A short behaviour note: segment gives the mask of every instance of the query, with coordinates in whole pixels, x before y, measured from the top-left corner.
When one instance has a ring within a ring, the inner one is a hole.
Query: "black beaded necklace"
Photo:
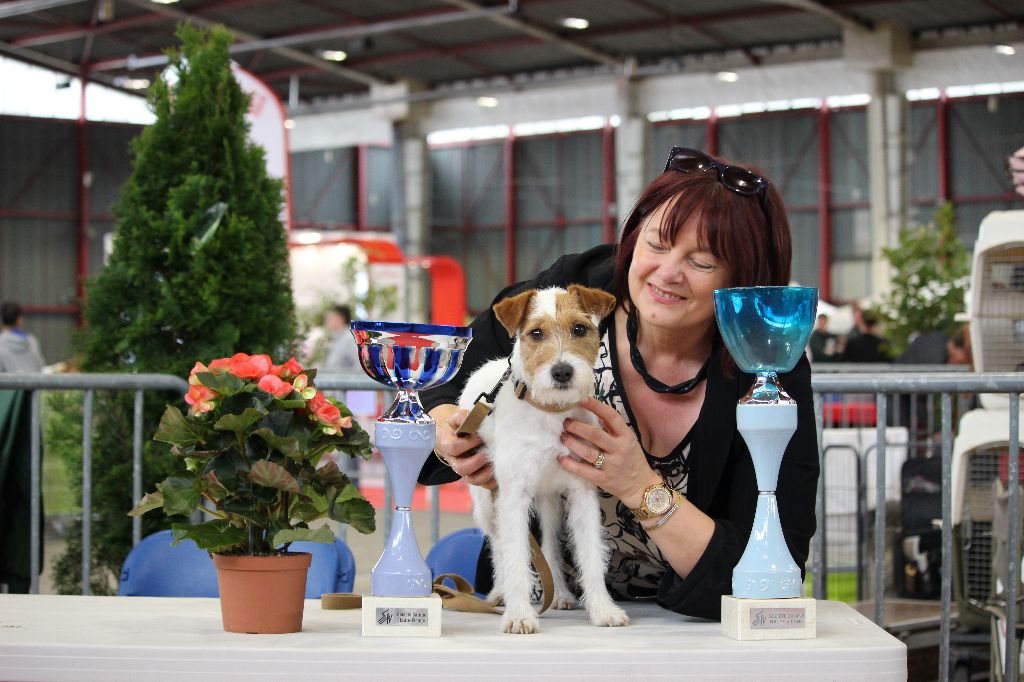
[[[626,334],[629,345],[629,353],[632,365],[650,389],[658,393],[680,395],[689,393],[699,385],[706,377],[711,358],[710,356],[693,378],[672,386],[667,385],[655,378],[647,371],[646,366],[637,346],[638,328],[638,318],[635,309],[627,312]]]

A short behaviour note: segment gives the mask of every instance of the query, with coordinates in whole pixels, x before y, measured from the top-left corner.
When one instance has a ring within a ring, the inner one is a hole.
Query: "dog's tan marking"
[[[574,284],[569,286],[567,290],[568,294],[576,296],[579,300],[579,305],[583,311],[595,315],[601,320],[614,310],[617,302],[615,297],[611,294],[600,289],[585,287]]]
[[[515,336],[527,314],[530,308],[530,304],[536,294],[536,290],[532,289],[515,296],[504,299],[493,306],[495,316],[508,332],[510,336]]]

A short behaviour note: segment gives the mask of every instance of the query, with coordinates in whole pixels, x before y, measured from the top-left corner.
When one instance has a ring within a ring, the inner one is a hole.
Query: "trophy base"
[[[438,594],[432,594],[424,597],[409,597],[364,595],[362,599],[362,636],[367,637],[441,637],[442,600]]]
[[[811,598],[745,599],[723,594],[721,605],[721,616],[722,634],[734,639],[742,641],[810,639],[816,638],[816,600]]]

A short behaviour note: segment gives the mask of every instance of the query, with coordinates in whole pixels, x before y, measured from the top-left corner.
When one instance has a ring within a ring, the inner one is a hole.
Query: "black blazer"
[[[751,458],[741,435],[736,429],[735,405],[753,383],[753,377],[737,370],[724,371],[720,356],[716,353],[709,366],[704,402],[692,431],[687,499],[715,521],[715,530],[706,551],[686,578],[679,576],[666,564],[657,599],[660,606],[686,615],[720,619],[720,596],[731,593],[732,568],[737,564],[745,548],[753,520],[758,490]],[[815,507],[819,462],[809,364],[804,356],[791,373],[781,375],[780,382],[798,403],[798,426],[784,456],[778,480],[777,495],[784,536],[794,560],[803,569],[807,561],[810,540],[816,529]],[[577,283],[613,292],[614,246],[602,245],[583,253],[566,256],[531,281],[509,286],[496,297],[494,302],[528,289]],[[474,336],[459,372],[448,384],[421,393],[422,402],[428,410],[443,403],[455,404],[468,376],[487,360],[510,355],[513,346],[507,333],[489,308],[472,323]],[[455,481],[459,477],[433,457],[429,457],[421,473],[419,482],[432,485]]]

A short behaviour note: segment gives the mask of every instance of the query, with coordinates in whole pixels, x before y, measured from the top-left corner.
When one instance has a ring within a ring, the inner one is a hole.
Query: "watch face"
[[[671,506],[673,497],[671,491],[666,487],[659,486],[649,491],[645,497],[645,506],[649,509],[652,514],[660,514],[666,512]]]

